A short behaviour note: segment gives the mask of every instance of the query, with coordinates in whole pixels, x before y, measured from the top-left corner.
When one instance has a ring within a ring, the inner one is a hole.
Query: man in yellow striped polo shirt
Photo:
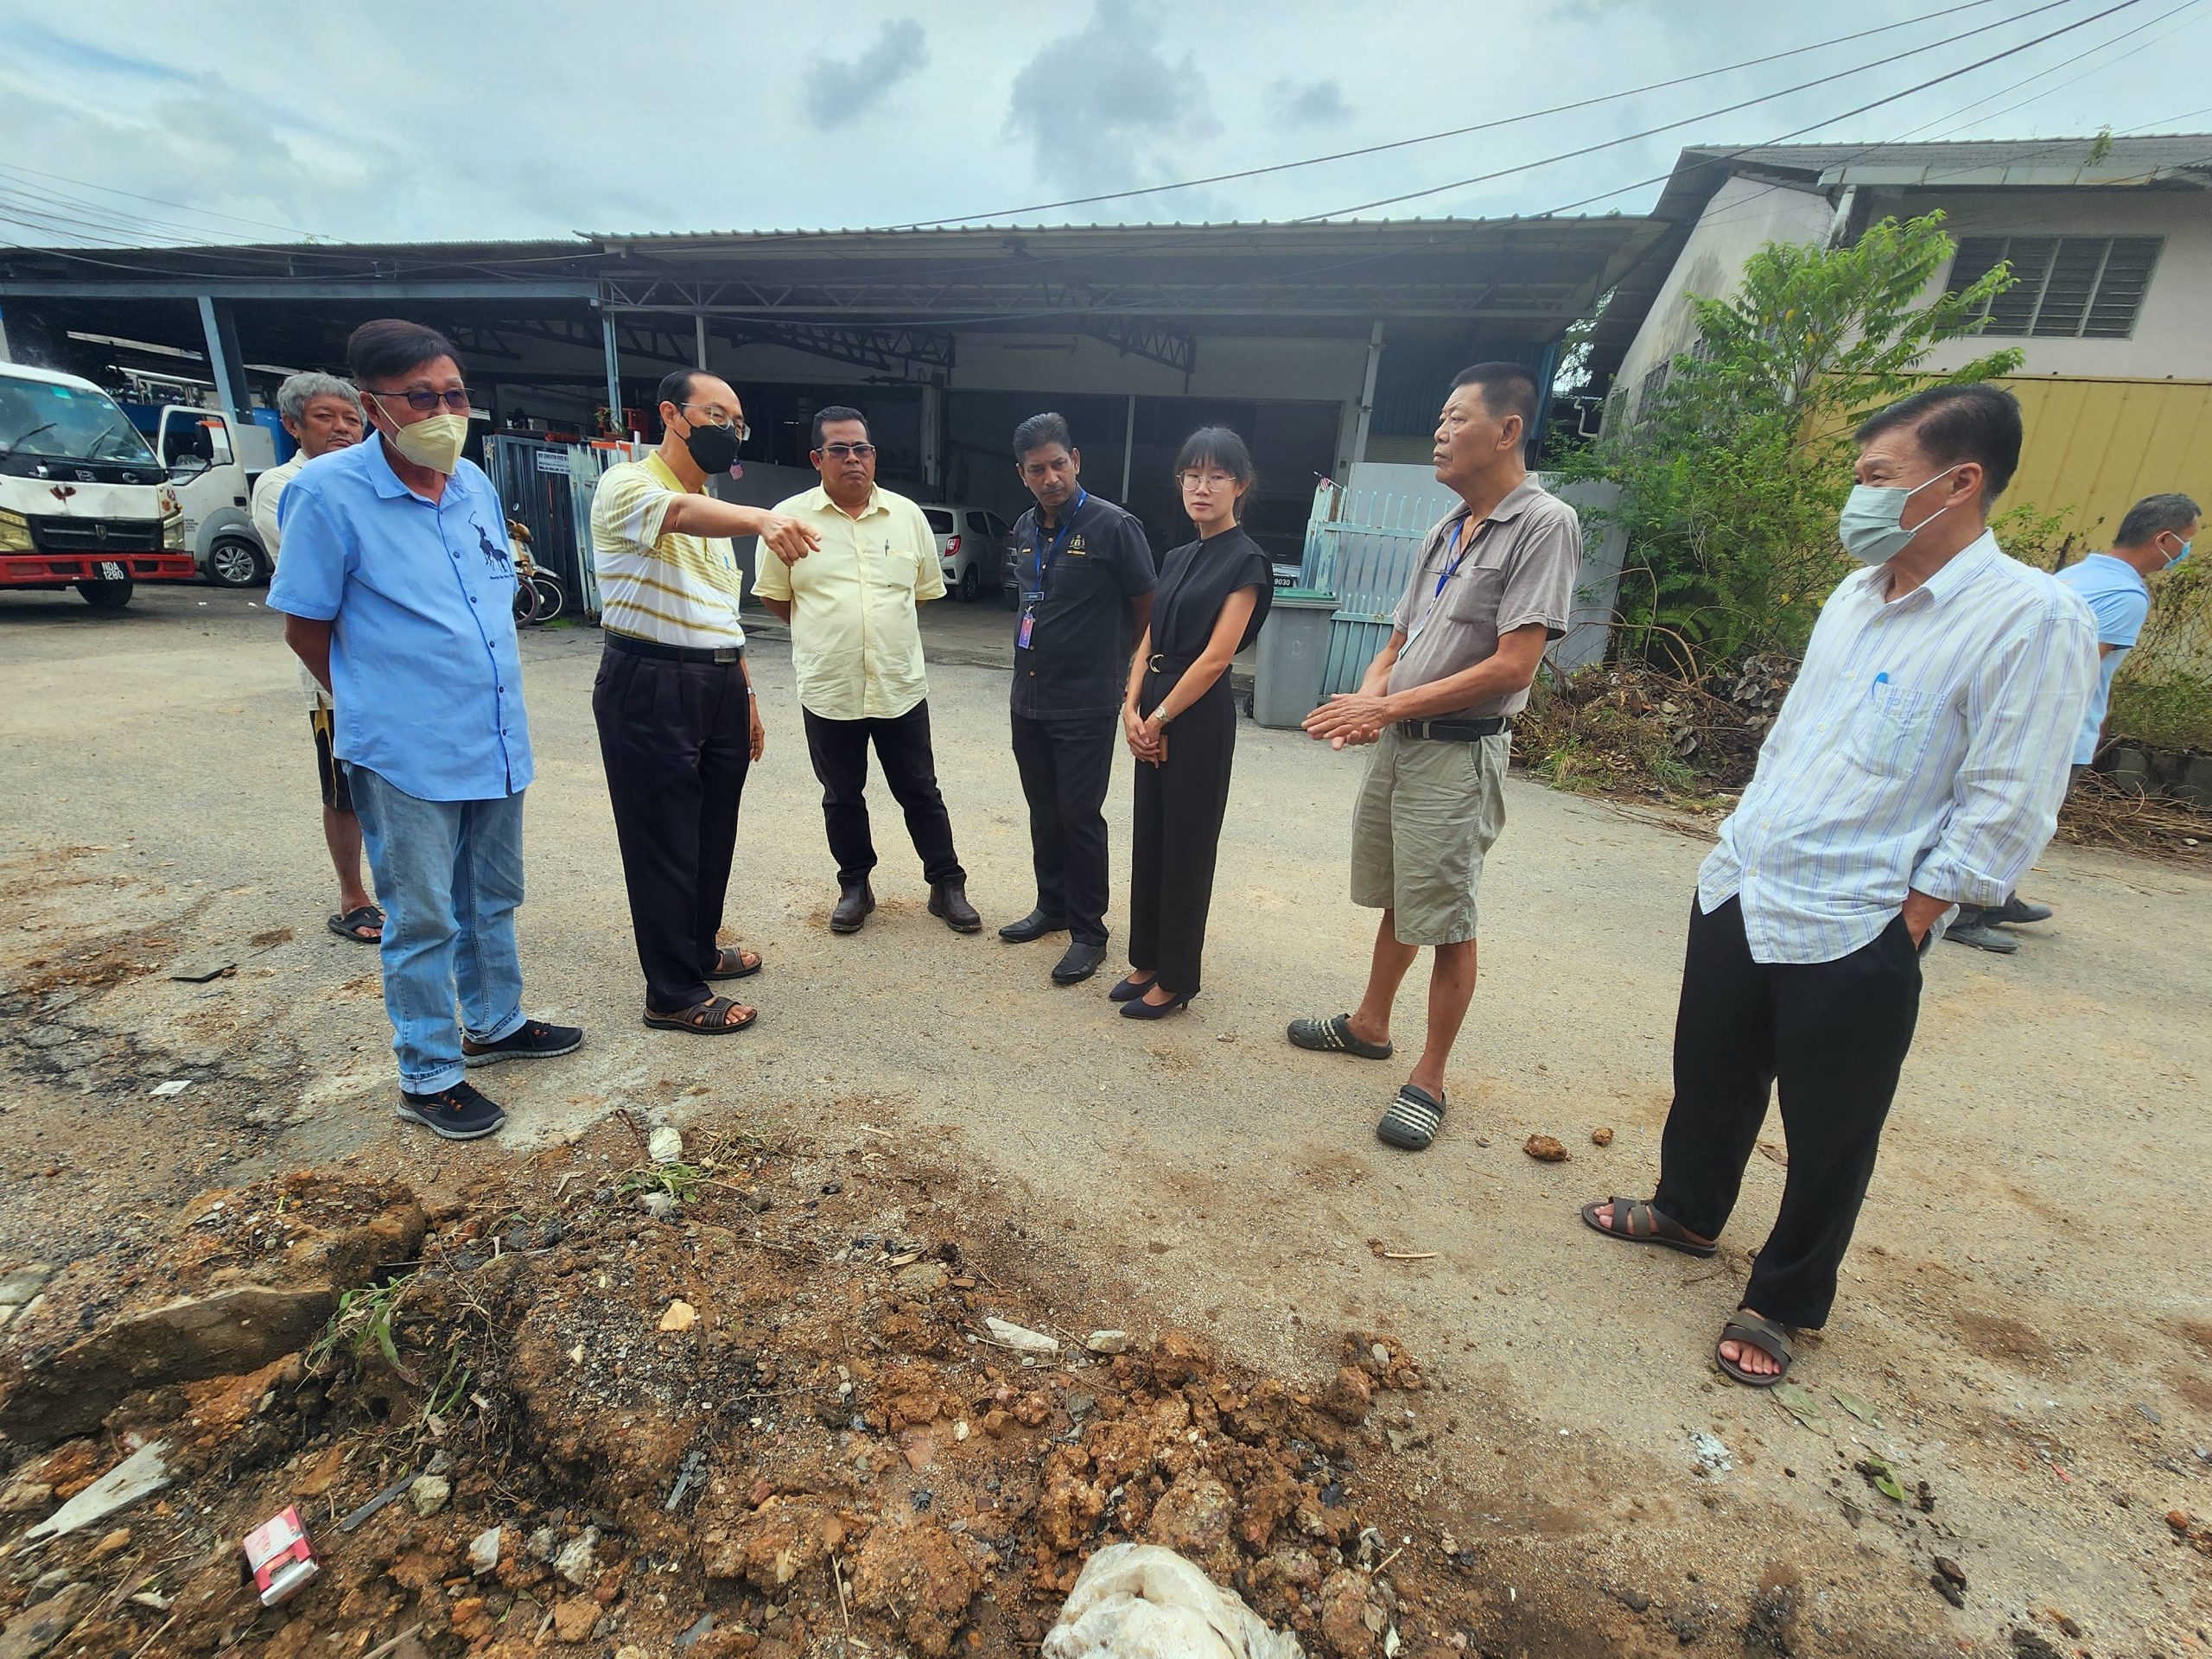
[[[664,436],[654,454],[608,469],[597,484],[591,518],[594,570],[601,592],[605,649],[593,697],[639,960],[646,982],[643,1020],[647,1027],[719,1035],[746,1028],[758,1012],[711,991],[709,982],[746,977],[762,965],[756,953],[718,944],[742,786],[766,741],[747,665],[739,608],[743,578],[728,538],[753,534],[785,559],[802,557],[820,544],[815,531],[784,514],[717,500],[705,491],[709,478],[731,471],[746,430],[741,404],[728,384],[701,371],[676,371],[658,389]]]

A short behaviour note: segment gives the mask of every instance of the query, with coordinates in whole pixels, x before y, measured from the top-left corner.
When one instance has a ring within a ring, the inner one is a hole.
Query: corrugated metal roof
[[[1931,169],[2005,168],[2029,162],[2041,168],[2074,158],[2088,182],[2101,175],[2121,179],[2170,168],[2190,169],[2212,166],[2212,133],[2113,137],[2105,141],[2107,152],[2093,165],[2088,158],[2100,142],[2098,135],[2030,139],[1891,143],[1815,143],[1759,145],[1737,151],[1726,145],[1704,145],[1684,150],[1684,157],[1728,157],[1738,166],[1825,173],[1837,167]]]

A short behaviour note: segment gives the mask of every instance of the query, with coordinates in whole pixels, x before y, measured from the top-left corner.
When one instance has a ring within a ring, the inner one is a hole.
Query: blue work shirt
[[[2127,562],[2108,554],[2095,553],[2058,572],[2057,580],[2073,588],[2088,607],[2095,621],[2099,645],[2112,648],[2102,656],[2099,679],[2072,755],[2075,766],[2094,763],[2116,673],[2128,650],[2137,643],[2152,601],[2143,576]]]
[[[285,490],[279,510],[283,550],[267,599],[270,609],[334,624],[330,663],[335,717],[334,751],[340,759],[373,771],[409,795],[435,801],[499,799],[523,791],[534,777],[513,613],[515,580],[500,498],[483,472],[464,459],[435,504],[413,492],[392,472],[379,437],[376,436],[308,463]]]

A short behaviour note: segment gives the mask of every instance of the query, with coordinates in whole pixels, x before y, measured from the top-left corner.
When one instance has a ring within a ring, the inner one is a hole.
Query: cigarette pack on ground
[[[289,1506],[247,1535],[242,1544],[264,1605],[274,1606],[289,1598],[315,1576],[321,1570],[296,1506]]]

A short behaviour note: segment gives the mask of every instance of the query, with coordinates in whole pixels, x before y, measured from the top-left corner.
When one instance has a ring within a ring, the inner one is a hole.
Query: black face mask
[[[728,473],[737,459],[741,440],[734,426],[695,423],[683,437],[693,461],[709,477]]]

